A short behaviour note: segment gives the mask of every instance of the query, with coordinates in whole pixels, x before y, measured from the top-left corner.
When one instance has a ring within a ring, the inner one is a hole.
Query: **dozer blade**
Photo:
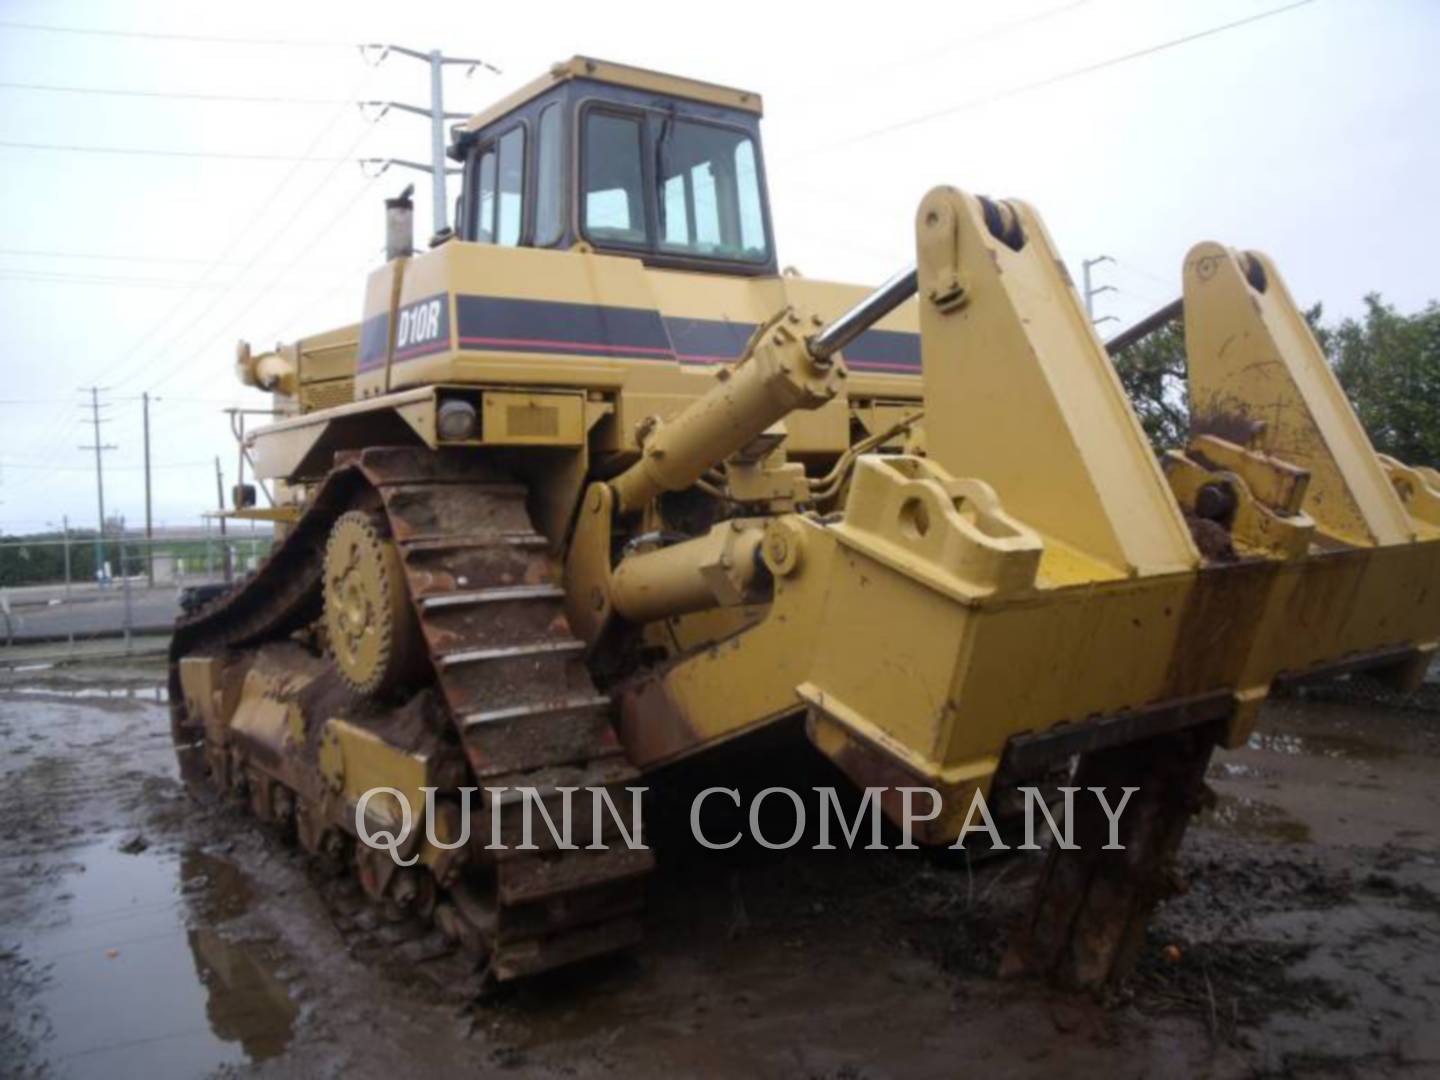
[[[998,203],[939,187],[919,207],[917,244],[927,457],[862,456],[840,518],[782,517],[770,529],[785,542],[762,547],[776,586],[768,617],[716,647],[685,656],[622,690],[622,740],[642,767],[684,755],[805,707],[809,737],[859,785],[887,788],[881,803],[894,821],[904,820],[900,786],[928,786],[942,794],[943,808],[916,831],[924,842],[950,844],[970,818],[972,803],[1078,754],[1074,786],[1137,789],[1120,826],[1121,850],[1105,850],[1109,825],[1096,800],[1076,799],[1072,824],[1079,851],[1053,847],[1030,916],[1013,943],[1006,966],[1089,985],[1124,975],[1199,796],[1213,747],[1244,743],[1272,682],[1371,665],[1413,680],[1440,637],[1440,532],[1417,517],[1436,506],[1427,473],[1395,471],[1376,457],[1272,266],[1258,286],[1232,252],[1205,246],[1187,262],[1185,310],[1191,327],[1192,401],[1223,402],[1224,416],[1250,416],[1249,437],[1203,424],[1192,451],[1158,461],[1037,213],[1021,202]],[[1414,488],[1407,508],[1392,483]]]

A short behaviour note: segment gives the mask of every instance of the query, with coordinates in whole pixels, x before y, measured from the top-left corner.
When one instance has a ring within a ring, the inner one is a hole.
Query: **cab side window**
[[[585,117],[582,155],[583,167],[581,211],[584,234],[593,240],[645,245],[649,243],[649,232],[646,219],[641,120],[636,117],[592,110]]]
[[[552,246],[560,240],[564,227],[564,194],[565,190],[562,117],[559,103],[551,102],[540,114],[537,131],[535,229],[534,243],[538,246]]]
[[[496,198],[495,186],[496,172],[496,153],[492,146],[481,153],[477,172],[478,182],[476,201],[476,216],[475,239],[483,243],[495,243],[494,223]]]
[[[524,177],[524,151],[525,135],[523,127],[515,127],[501,137],[498,144],[496,225],[495,229],[496,243],[507,246],[513,246],[519,243],[522,228]]]
[[[516,126],[481,151],[476,176],[475,218],[474,237],[477,242],[514,246],[520,242],[523,220],[525,133],[523,126]]]

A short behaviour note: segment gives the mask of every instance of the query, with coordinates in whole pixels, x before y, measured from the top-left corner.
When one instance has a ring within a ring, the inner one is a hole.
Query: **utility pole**
[[[62,536],[65,576],[65,598],[69,598],[71,590],[71,564],[68,521],[68,514],[62,517]]]
[[[123,634],[125,654],[129,655],[132,650],[133,614],[130,587],[130,578],[127,571],[126,562],[125,529],[125,519],[123,514],[120,519],[119,540],[119,554],[118,558],[124,601],[124,611]]]
[[[1082,260],[1083,293],[1087,316],[1093,325],[1108,321],[1114,321],[1115,316],[1105,316],[1097,320],[1094,313],[1094,297],[1104,292],[1115,291],[1114,286],[1104,285],[1097,287],[1092,286],[1091,268],[1106,262],[1115,262],[1113,258],[1107,255],[1102,255],[1094,258]]]
[[[142,393],[144,458],[145,520],[147,583],[149,589],[154,589],[153,540],[151,459],[150,452],[150,395],[147,390]]]
[[[225,502],[223,486],[223,475],[220,457],[216,455],[215,459],[217,494],[220,509],[223,513],[218,517],[224,580],[228,583],[232,580],[232,569],[226,534],[226,519],[223,515],[225,508]]]
[[[104,560],[105,513],[102,452],[118,449],[115,445],[101,443],[100,428],[102,422],[98,395],[103,388],[93,386],[88,389],[91,397],[90,408],[95,442],[89,446],[80,446],[81,450],[93,450],[95,457],[99,525],[95,545],[95,570],[98,578],[103,574]]]
[[[374,108],[380,110],[375,119],[392,109],[428,117],[431,125],[431,162],[427,164],[392,158],[362,160],[362,166],[378,167],[377,175],[392,165],[429,173],[431,177],[433,232],[437,234],[448,227],[448,201],[446,176],[462,170],[447,168],[445,120],[469,118],[463,113],[445,113],[443,105],[443,70],[446,65],[464,65],[467,76],[480,66],[499,75],[500,70],[482,59],[446,56],[439,50],[422,51],[392,44],[369,44],[362,47],[362,54],[369,58],[372,52],[377,54],[372,63],[378,67],[391,53],[428,63],[430,71],[430,103],[428,108],[392,101],[369,101],[361,103],[362,108]]]

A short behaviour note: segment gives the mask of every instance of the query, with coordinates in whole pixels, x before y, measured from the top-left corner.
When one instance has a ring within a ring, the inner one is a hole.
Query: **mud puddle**
[[[1013,859],[963,865],[902,852],[711,853],[678,848],[656,822],[664,848],[646,916],[647,942],[633,954],[557,973],[478,1004],[457,958],[407,959],[411,944],[336,902],[299,853],[231,806],[187,797],[176,780],[164,706],[123,694],[161,682],[158,669],[135,665],[98,673],[69,669],[16,678],[37,693],[0,693],[0,809],[17,835],[0,853],[0,1073],[74,1076],[374,1076],[495,1073],[531,1076],[952,1076],[966,1068],[996,1075],[1419,1076],[1440,1071],[1440,985],[1432,960],[1440,946],[1440,719],[1415,712],[1298,700],[1267,709],[1256,743],[1218,756],[1210,779],[1219,799],[1187,835],[1178,868],[1181,891],[1162,907],[1129,988],[1103,1001],[994,977],[1000,951],[1044,860]],[[735,748],[747,783],[806,785],[792,763]],[[52,693],[94,687],[122,691],[117,695]]]
[[[134,700],[165,704],[168,700],[167,688],[162,684],[131,686],[25,684],[11,683],[0,688],[6,694],[65,698],[84,700]]]
[[[1308,825],[1286,813],[1283,809],[1266,802],[1246,796],[1218,795],[1214,806],[1208,809],[1199,819],[1202,825],[1231,832],[1241,836],[1268,839],[1289,843],[1303,843],[1311,840],[1312,832]]]
[[[253,898],[245,878],[234,864],[199,852],[124,851],[110,838],[67,853],[55,903],[25,932],[22,954],[40,982],[34,1015],[43,1017],[43,1030],[30,1032],[59,1073],[79,1077],[194,1077],[224,1066],[262,1061],[280,1054],[291,1041],[299,1011],[280,975],[283,960],[264,944],[231,941],[224,924],[247,910]]]
[[[1368,762],[1390,761],[1402,757],[1402,752],[1396,748],[1354,735],[1331,733],[1317,733],[1301,734],[1277,731],[1258,731],[1252,735],[1248,743],[1249,748],[1277,753],[1318,756],[1330,758]]]

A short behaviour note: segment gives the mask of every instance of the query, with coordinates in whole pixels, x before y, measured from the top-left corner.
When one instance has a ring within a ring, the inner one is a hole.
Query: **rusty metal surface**
[[[1227,690],[1161,704],[1151,708],[1131,710],[1082,723],[1063,725],[1043,731],[1016,735],[1007,745],[998,777],[1027,776],[1059,760],[1140,740],[1227,718],[1234,708],[1233,694]]]
[[[1041,975],[1068,986],[1088,987],[1116,983],[1128,973],[1143,939],[1146,924],[1154,906],[1170,892],[1173,860],[1188,824],[1205,799],[1204,775],[1219,735],[1219,724],[1202,724],[1137,742],[1082,754],[1071,783],[1085,789],[1101,787],[1112,794],[1127,786],[1137,788],[1116,832],[1121,850],[1106,850],[1110,825],[1095,801],[1077,799],[1073,839],[1079,850],[1051,849],[1028,916],[1011,941],[1001,972]]]
[[[378,504],[397,547],[434,676],[434,694],[470,767],[466,784],[491,788],[533,788],[557,823],[564,787],[606,788],[619,806],[626,806],[624,787],[638,777],[615,737],[608,700],[598,694],[567,626],[555,567],[525,508],[526,491],[483,464],[422,451],[379,449],[347,456],[319,489],[308,512],[252,579],[177,625],[171,656],[173,685],[179,687],[180,660],[187,655],[238,654],[232,667],[263,643],[280,641],[320,616],[325,539],[335,520],[357,503]],[[489,837],[489,803],[467,854],[475,865],[458,879],[417,887],[412,877],[394,874],[389,856],[357,847],[356,873],[368,893],[393,904],[399,882],[410,906],[434,907],[442,927],[486,954],[492,975],[500,979],[527,975],[635,943],[645,882],[654,864],[650,851],[585,851],[593,829],[589,801],[575,804],[576,851],[558,850],[538,816],[534,839],[544,854],[501,852],[498,860],[479,850]],[[327,812],[290,763],[269,762],[269,772],[242,762],[259,815],[275,821],[274,801],[300,800],[299,817],[317,850],[326,830],[315,822]],[[181,693],[172,695],[172,729],[188,780],[204,774],[204,717],[192,716]],[[522,840],[522,800],[500,797],[501,838],[513,846]],[[285,792],[275,774],[289,776],[298,791]],[[601,835],[615,841],[615,826],[607,820]]]

